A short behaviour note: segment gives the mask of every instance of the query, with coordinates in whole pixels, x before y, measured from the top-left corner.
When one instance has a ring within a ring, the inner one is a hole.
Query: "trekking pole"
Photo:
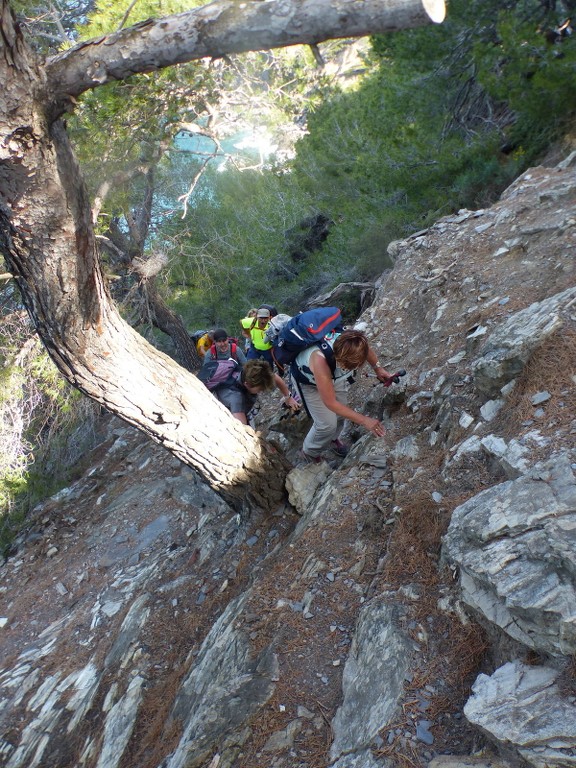
[[[390,376],[385,382],[381,382],[383,386],[388,387],[395,383],[399,383],[401,377],[406,375],[406,369],[400,369]],[[376,374],[372,373],[365,373],[365,377],[378,378]]]

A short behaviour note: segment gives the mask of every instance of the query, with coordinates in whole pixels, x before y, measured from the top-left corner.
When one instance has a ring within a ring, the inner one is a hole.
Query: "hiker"
[[[212,360],[234,358],[242,367],[246,362],[246,357],[244,353],[240,348],[236,340],[229,338],[225,329],[219,328],[214,330],[213,335],[214,344],[206,351],[203,365]]]
[[[380,421],[355,411],[347,405],[347,391],[357,369],[368,362],[381,382],[388,383],[391,375],[378,363],[376,353],[372,350],[364,333],[356,330],[345,330],[339,334],[327,335],[326,340],[333,351],[336,366],[333,375],[327,357],[315,344],[299,353],[292,365],[293,372],[298,381],[305,405],[313,421],[313,425],[306,436],[303,446],[303,457],[309,463],[320,463],[326,451],[331,450],[339,456],[345,456],[349,448],[339,439],[346,419],[360,425],[379,437],[384,436],[385,428]]]
[[[256,315],[253,319],[249,329],[251,341],[251,346],[247,353],[247,359],[262,359],[266,360],[273,370],[274,363],[271,352],[272,344],[264,340],[264,335],[267,329],[272,316],[271,309],[267,306],[258,308]]]
[[[272,390],[275,386],[282,394],[284,404],[293,412],[299,411],[301,405],[291,396],[286,384],[281,377],[274,373],[271,367],[265,360],[257,359],[250,359],[242,369],[236,380],[219,385],[213,392],[219,401],[229,409],[233,416],[244,424],[248,424],[248,414],[252,409],[260,392]]]
[[[273,318],[277,316],[278,312],[277,308],[273,305],[265,304],[261,304],[258,309],[268,309],[270,313],[270,317]]]
[[[212,346],[213,340],[212,331],[198,331],[191,335],[194,342],[196,346],[196,349],[200,358],[203,359],[205,355],[207,350]]]

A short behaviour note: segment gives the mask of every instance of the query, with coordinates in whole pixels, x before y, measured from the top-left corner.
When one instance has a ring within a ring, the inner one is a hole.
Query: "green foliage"
[[[76,131],[84,164],[95,183],[121,168],[137,169],[143,161],[155,166],[154,225],[146,245],[151,252],[160,249],[169,255],[169,268],[162,274],[164,296],[191,329],[224,323],[232,328],[249,306],[270,300],[289,312],[299,308],[305,299],[346,279],[373,279],[389,266],[387,243],[425,227],[454,210],[488,206],[562,129],[564,121],[575,113],[574,38],[550,47],[538,29],[557,22],[538,0],[451,0],[446,22],[373,38],[373,53],[364,58],[369,74],[344,91],[325,74],[311,69],[313,62],[309,49],[296,47],[284,52],[257,52],[210,65],[192,65],[101,89],[83,101]],[[214,114],[234,114],[241,125],[269,129],[279,137],[287,119],[307,118],[307,134],[298,142],[296,160],[281,167],[265,166],[240,172],[230,160],[221,174],[212,166],[198,182],[203,156],[184,152],[181,144],[172,143],[175,127],[182,121],[204,125],[205,103],[210,103]],[[323,247],[300,262],[290,258],[290,231],[313,212],[322,212],[335,222]],[[128,184],[117,183],[104,208],[103,228],[111,218],[125,221],[145,188],[135,174]],[[118,28],[123,12],[110,0],[99,4],[83,34],[96,35]],[[180,9],[152,3],[135,7],[127,23]],[[325,46],[330,55],[346,44],[341,41]]]
[[[226,172],[208,171],[185,219],[179,211],[167,219],[159,229],[157,240],[160,247],[168,247],[172,256],[166,276],[166,289],[174,307],[190,329],[220,325],[235,328],[250,307],[262,302],[278,300],[277,274],[284,271],[286,280],[292,275],[284,263],[285,231],[306,214],[306,200],[287,178],[279,174],[254,171],[238,171],[233,169]]]
[[[282,205],[292,206],[290,189],[281,192],[278,210],[261,212],[279,193],[273,172],[269,179],[247,170],[240,178],[237,168],[251,165],[263,168],[262,157],[234,154],[231,135],[256,129],[272,136],[280,152],[290,149],[285,123],[296,118],[328,88],[327,77],[309,70],[314,58],[308,48],[296,46],[285,51],[257,52],[209,63],[200,62],[108,85],[84,96],[75,116],[69,121],[69,129],[91,191],[102,203],[97,230],[109,236],[111,224],[129,237],[143,210],[152,168],[154,203],[146,249],[149,254],[158,249],[169,250],[171,265],[165,276],[165,297],[193,327],[191,301],[200,324],[209,324],[204,318],[221,318],[222,297],[231,317],[242,316],[252,293],[259,291],[238,283],[231,301],[220,285],[222,274],[247,275],[252,267],[267,279],[271,268],[260,266],[274,255],[276,244],[282,242],[282,227],[294,224],[294,216],[282,212]],[[122,12],[114,2],[100,2],[80,36],[93,37],[116,29],[122,22]],[[195,211],[180,219],[185,205],[181,200],[194,187],[211,151],[220,156],[230,151],[227,174],[217,174],[212,168],[200,187],[215,187],[207,197],[200,189],[193,196]],[[181,9],[156,2],[135,6],[127,23]],[[196,153],[175,136],[188,125],[193,137],[198,128],[215,137],[213,143],[207,138]],[[135,243],[125,240],[124,266],[138,250]],[[238,200],[254,202],[254,212],[239,209]],[[122,265],[111,262],[109,271],[122,274]],[[271,220],[279,225],[275,237],[270,238]],[[142,333],[155,335],[149,327],[138,326]],[[116,287],[130,284],[130,277]],[[200,294],[199,305],[193,299]]]
[[[134,77],[120,83],[113,83],[85,95],[74,117],[70,120],[69,131],[89,185],[94,195],[104,183],[111,186],[104,207],[110,216],[129,209],[141,197],[141,182],[145,170],[157,162],[176,133],[180,122],[193,122],[204,109],[202,97],[208,98],[210,94],[210,78],[201,66],[192,64],[147,76]],[[199,96],[191,99],[188,88],[195,89]]]
[[[179,13],[205,4],[203,0],[147,0],[140,0],[136,3],[121,4],[114,0],[98,0],[95,5],[95,10],[89,14],[86,24],[78,28],[80,39],[87,39],[112,33],[123,27],[131,26],[150,18],[158,18]]]
[[[23,29],[30,44],[41,54],[53,53],[72,44],[76,36],[75,27],[86,20],[86,15],[92,8],[92,0],[67,0],[63,3],[55,3],[50,0],[11,0],[10,5]]]
[[[552,140],[560,135],[566,121],[576,113],[574,81],[574,42],[570,37],[559,47],[550,48],[537,26],[546,22],[539,2],[467,2],[452,0],[446,23],[379,37],[372,42],[380,65],[354,90],[328,97],[308,118],[309,134],[299,142],[294,167],[297,180],[313,202],[338,222],[322,254],[323,271],[333,272],[333,280],[375,277],[384,261],[387,243],[433,223],[439,217],[462,207],[480,207],[490,204],[520,171]]]
[[[576,112],[576,90],[574,83],[576,72],[576,42],[571,36],[556,44],[549,43],[542,32],[532,23],[521,23],[516,19],[500,14],[497,27],[498,43],[490,47],[475,45],[474,52],[478,67],[478,78],[492,98],[500,102],[506,102],[509,109],[513,111],[515,118],[507,133],[509,143],[517,153],[521,153],[525,162],[531,161],[552,141],[561,134]]]
[[[138,207],[143,196],[143,179],[147,170],[157,164],[183,122],[193,122],[206,111],[206,103],[215,97],[213,73],[203,63],[191,63],[144,75],[135,76],[121,82],[111,83],[83,95],[77,109],[68,122],[68,129],[91,192],[103,197],[103,216],[97,225],[100,232],[105,231],[112,219],[127,215],[133,207]],[[155,0],[134,4],[126,18],[126,8],[111,0],[99,2],[85,24],[78,28],[78,35],[83,40],[113,32],[122,26],[130,25],[151,17],[182,12],[202,3],[185,3],[180,0]]]
[[[460,208],[488,206],[553,136],[557,136],[566,112],[574,113],[573,60],[571,51],[558,58],[558,49],[549,51],[537,27],[546,21],[539,2],[468,2],[452,0],[447,23],[383,36],[373,40],[376,64],[358,86],[341,92],[332,86],[321,101],[308,104],[308,134],[299,141],[291,172],[273,176],[268,171],[252,175],[227,172],[207,179],[205,195],[195,195],[187,224],[175,218],[161,231],[185,254],[173,260],[166,292],[174,286],[174,306],[197,326],[225,322],[240,309],[267,299],[290,311],[302,305],[304,299],[343,280],[376,278],[390,264],[386,249],[389,242],[432,224],[435,220]],[[335,222],[324,248],[297,265],[290,260],[288,231],[312,211],[322,211]],[[556,111],[561,119],[547,113],[546,98]]]
[[[37,340],[32,336],[25,316],[19,312],[4,315],[0,338],[0,554],[7,554],[14,537],[25,522],[30,511],[38,502],[57,491],[69,482],[82,451],[91,446],[92,428],[96,407],[68,385],[60,375]]]

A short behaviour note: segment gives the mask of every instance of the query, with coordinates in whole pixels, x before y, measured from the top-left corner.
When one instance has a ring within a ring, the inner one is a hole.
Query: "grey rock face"
[[[208,756],[211,746],[223,739],[223,735],[247,720],[270,696],[274,688],[274,680],[278,678],[278,666],[275,654],[267,649],[254,659],[250,654],[250,643],[245,634],[235,629],[235,623],[247,598],[247,592],[242,597],[230,604],[223,616],[218,620],[207,637],[191,670],[181,684],[170,718],[184,723],[183,734],[176,750],[166,762],[166,768],[188,768],[200,764]]]
[[[306,308],[314,308],[322,306],[334,306],[343,307],[351,313],[351,316],[356,317],[371,305],[373,301],[375,291],[374,284],[361,282],[352,282],[348,283],[340,283],[333,289],[326,293],[314,297],[307,302]],[[389,266],[393,266],[391,261]]]
[[[518,312],[497,328],[489,337],[482,351],[482,356],[474,365],[474,377],[475,385],[479,392],[490,397],[497,396],[503,387],[520,373],[534,350],[562,325],[562,321],[558,314],[576,295],[576,288],[570,288],[562,292],[530,306]]]
[[[387,768],[392,765],[391,761],[382,759],[376,759],[370,750],[367,749],[360,752],[346,755],[344,755],[331,765],[331,768]]]
[[[290,502],[300,515],[304,515],[310,508],[314,500],[315,493],[320,487],[324,485],[332,470],[326,462],[322,462],[318,464],[311,464],[293,469],[288,475],[286,483]]]
[[[511,765],[504,760],[492,759],[488,756],[484,757],[468,756],[438,755],[429,764],[429,768],[506,768]]]
[[[520,445],[517,440],[512,440],[508,443],[501,438],[498,438],[493,435],[488,435],[481,440],[482,449],[489,455],[496,459],[509,479],[516,479],[528,469],[528,462],[526,456],[529,450],[524,446]]]
[[[556,655],[576,653],[576,480],[569,456],[561,453],[517,479],[489,488],[455,509],[444,543],[444,556],[460,568],[463,601],[515,639],[534,649]]]
[[[358,624],[355,639],[344,670],[343,681],[344,700],[332,723],[334,738],[330,753],[333,760],[343,753],[363,751],[368,747],[384,723],[388,722],[397,707],[410,657],[409,645],[405,636],[395,629],[394,609],[388,605],[375,603],[361,613]]]
[[[473,694],[463,709],[467,718],[500,742],[516,749],[520,756],[535,768],[567,767],[576,765],[576,709],[574,701],[569,701],[560,694],[557,683],[558,671],[548,667],[532,667],[515,660],[497,669],[492,676],[480,675],[473,687]]]

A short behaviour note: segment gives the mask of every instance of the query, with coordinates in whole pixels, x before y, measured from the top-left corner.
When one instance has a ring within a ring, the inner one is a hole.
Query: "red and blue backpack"
[[[272,350],[273,359],[281,372],[292,363],[300,352],[311,346],[317,345],[325,355],[332,371],[336,368],[331,346],[323,340],[326,335],[334,331],[342,330],[342,318],[340,309],[333,307],[326,307],[309,310],[299,314],[286,321],[278,331]]]

